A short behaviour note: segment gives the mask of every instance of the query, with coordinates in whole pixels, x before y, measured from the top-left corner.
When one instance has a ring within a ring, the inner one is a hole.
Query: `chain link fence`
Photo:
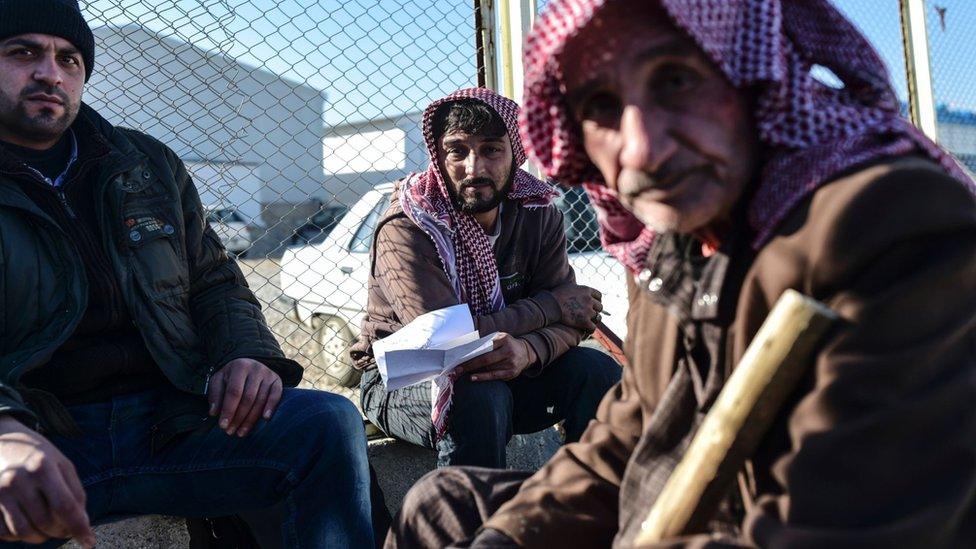
[[[832,0],[835,5],[869,40],[884,61],[897,95],[903,106],[903,114],[908,117],[908,90],[905,55],[899,0]]]
[[[431,0],[280,0],[91,0],[80,2],[96,37],[96,67],[84,100],[115,124],[143,130],[164,142],[185,161],[209,213],[209,220],[229,250],[237,254],[250,285],[263,304],[268,321],[288,353],[307,367],[306,384],[331,389],[337,380],[352,383],[344,369],[346,347],[356,335],[365,299],[366,266],[361,257],[370,242],[364,218],[342,222],[374,187],[426,167],[426,155],[418,126],[420,112],[429,102],[459,88],[477,84],[474,3]],[[323,280],[304,284],[312,273]],[[291,277],[281,274],[287,260]],[[294,300],[302,302],[298,318]]]
[[[350,371],[347,349],[357,336],[365,305],[371,231],[389,199],[393,182],[429,163],[420,128],[421,112],[430,101],[479,82],[477,10],[474,0],[89,0],[81,4],[96,36],[96,66],[84,100],[113,123],[145,131],[171,147],[186,163],[208,211],[211,224],[239,261],[286,353],[306,366],[306,385],[343,392],[353,398],[356,375]],[[610,317],[604,321],[623,336],[627,303],[623,268],[600,251],[595,217],[580,190],[568,191],[559,204],[565,215],[570,256],[580,282],[601,289]],[[894,76],[901,97],[907,101],[897,0],[838,0],[838,4],[878,44]],[[965,0],[938,0],[950,6],[943,31],[935,2],[930,5],[933,56],[963,56],[963,36],[976,25],[976,10]],[[973,71],[959,72],[957,63],[935,64],[936,89],[969,89]],[[976,141],[951,137],[948,125],[939,128],[964,159]],[[954,102],[946,99],[947,112],[955,112]],[[543,9],[548,0],[537,0],[536,7]]]
[[[929,0],[926,5],[926,23],[930,44],[930,59],[936,106],[936,116],[939,142],[954,154],[970,171],[976,173],[976,88],[973,81],[976,76],[976,58],[973,54],[972,39],[976,26],[976,4],[966,0]]]
[[[358,0],[338,3],[331,0],[90,0],[81,4],[96,37],[96,67],[84,100],[113,123],[142,130],[166,143],[184,160],[208,210],[211,225],[238,259],[286,353],[306,367],[305,384],[351,394],[357,377],[350,369],[347,348],[357,337],[366,302],[368,252],[375,223],[388,202],[392,182],[429,164],[420,128],[421,113],[428,103],[457,89],[478,84],[475,2],[426,0]],[[595,220],[576,192],[562,203],[577,266],[594,263],[587,282],[595,285],[617,267],[600,255]]]

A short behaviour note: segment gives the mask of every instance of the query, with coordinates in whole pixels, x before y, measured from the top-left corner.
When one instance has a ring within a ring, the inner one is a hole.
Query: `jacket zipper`
[[[78,218],[75,212],[72,208],[68,202],[66,195],[62,187],[57,188],[57,195],[61,205],[65,211],[72,220],[77,220]]]
[[[113,326],[117,324],[120,316],[120,307],[127,307],[122,292],[121,281],[114,281],[115,275],[111,263],[111,258],[106,250],[105,255],[108,266],[96,261],[92,268],[95,278],[100,278],[102,283],[106,282],[111,286],[117,286],[118,292],[110,291],[108,296],[108,303],[109,321]],[[68,185],[74,183],[78,177],[85,175],[88,164],[86,160],[80,164],[75,173],[75,177],[68,180],[55,189],[57,196],[64,211],[70,220],[75,221],[80,219],[69,203],[65,190]],[[99,224],[96,219],[93,232],[87,228],[82,228],[83,239],[87,241],[87,246],[101,247],[104,240],[104,236],[100,239],[98,234]]]
[[[109,322],[113,325],[117,324],[120,314],[119,307],[127,307],[122,292],[121,281],[114,281],[115,275],[111,265],[112,260],[107,251],[105,257],[109,264],[103,268],[98,262],[93,268],[94,274],[104,282],[107,276],[109,285],[117,285],[119,293],[110,292],[109,299]],[[45,179],[50,189],[54,191],[64,212],[70,221],[76,221],[80,219],[76,212],[70,204],[65,189],[68,185],[74,183],[77,178],[84,175],[90,161],[86,160],[78,165],[75,172],[75,177],[67,180],[60,186],[56,188],[51,185],[49,180]],[[103,240],[98,238],[99,223],[96,219],[94,234],[86,229],[81,229],[87,236],[83,237],[89,244],[97,247],[101,245]]]
[[[12,364],[13,367],[8,376],[15,378],[23,374],[30,362],[34,362],[34,358],[41,355],[44,351],[36,353],[27,359],[18,361]],[[87,302],[88,283],[84,267],[79,261],[73,261],[74,266],[82,282],[82,301]],[[74,328],[67,330],[63,331],[50,348],[55,350],[62,345],[70,336]],[[54,231],[64,235],[66,229],[59,225],[47,216],[41,216],[40,218],[43,222],[50,223]],[[79,313],[64,326],[69,326],[73,324],[75,328],[80,320],[84,313],[82,309]],[[121,175],[137,164],[131,161],[128,166],[123,169],[119,168],[117,172],[109,181]],[[14,170],[8,175],[24,175],[30,177],[36,177],[36,174],[23,170]],[[63,205],[67,205],[66,198],[61,190],[62,189],[58,189],[59,199]],[[75,249],[75,257],[78,258],[78,248],[72,242],[66,242],[67,247]],[[38,364],[31,364],[31,369]],[[105,220],[99,219],[95,222],[101,222]],[[110,225],[105,228],[112,230]],[[96,218],[100,217],[96,213]],[[119,209],[121,214],[121,205]],[[28,212],[34,215],[33,212]]]

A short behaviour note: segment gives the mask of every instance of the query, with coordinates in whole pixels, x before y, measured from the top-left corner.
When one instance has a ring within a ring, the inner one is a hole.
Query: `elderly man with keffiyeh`
[[[365,369],[361,384],[363,409],[371,421],[389,435],[438,451],[438,465],[506,466],[506,445],[513,434],[536,432],[562,421],[568,443],[580,438],[605,393],[620,379],[621,369],[612,358],[598,351],[577,346],[583,336],[595,328],[595,319],[602,309],[599,291],[577,284],[568,260],[562,214],[553,204],[556,189],[518,168],[526,160],[517,130],[518,107],[514,102],[482,87],[460,90],[426,108],[422,125],[431,161],[428,171],[412,174],[399,183],[390,207],[376,226],[367,308],[360,341],[351,349],[354,360]],[[472,360],[432,382],[387,392],[372,359],[371,343],[396,331],[422,313],[466,302],[482,336],[497,332],[493,351]]]
[[[976,547],[976,187],[954,160],[902,118],[883,64],[867,40],[826,0],[552,0],[527,43],[525,107],[520,122],[526,148],[547,175],[562,182],[585,185],[599,208],[604,245],[629,267],[628,364],[622,382],[608,394],[580,442],[565,447],[536,474],[449,467],[425,478],[409,493],[386,545],[403,547],[633,547],[651,507],[701,421],[779,295],[792,288],[831,306],[840,316],[794,394],[787,401],[708,526],[661,547]]]

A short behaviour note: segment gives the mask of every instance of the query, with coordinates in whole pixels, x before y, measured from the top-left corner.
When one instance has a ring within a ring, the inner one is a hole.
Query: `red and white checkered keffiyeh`
[[[976,185],[950,156],[899,115],[899,106],[883,63],[869,42],[826,0],[658,0],[676,27],[687,34],[736,88],[756,93],[754,118],[766,153],[756,191],[748,207],[748,221],[754,233],[753,247],[758,249],[769,240],[780,222],[806,196],[840,172],[878,158],[915,152],[927,155],[976,193]],[[567,41],[576,35],[607,2],[632,0],[552,0],[529,36],[526,49],[525,102],[520,121],[525,148],[548,177],[565,184],[583,184],[597,208],[604,246],[635,273],[642,269],[654,234],[623,208],[583,151],[579,130],[566,105],[560,58]],[[844,85],[840,90],[823,84],[810,73],[817,66],[831,70]]]
[[[411,174],[399,185],[398,198],[404,213],[432,239],[444,269],[460,301],[468,304],[473,314],[477,316],[489,314],[505,308],[494,252],[487,235],[472,215],[458,211],[451,199],[438,164],[438,150],[433,125],[435,112],[441,105],[464,99],[478,100],[499,114],[507,128],[513,151],[515,173],[507,198],[521,203],[524,208],[549,207],[558,193],[552,185],[543,182],[518,167],[525,162],[526,157],[518,132],[518,104],[486,88],[467,88],[455,92],[430,104],[423,114],[423,133],[430,159],[430,165],[425,172]],[[447,413],[450,408],[454,378],[449,375],[440,377],[433,383],[432,418],[438,439],[445,433]]]

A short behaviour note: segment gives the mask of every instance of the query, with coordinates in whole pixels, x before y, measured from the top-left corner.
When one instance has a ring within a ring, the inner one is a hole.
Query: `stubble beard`
[[[31,86],[23,90],[20,94],[20,98],[12,98],[4,93],[0,93],[0,131],[25,139],[39,142],[59,139],[73,122],[78,113],[78,105],[72,103],[62,91],[43,87]],[[59,116],[55,116],[53,110],[45,108],[33,116],[28,114],[24,97],[39,92],[43,92],[60,97],[64,102],[63,106],[64,112]]]
[[[496,189],[492,180],[485,178],[478,178],[462,181],[458,186],[458,191],[451,190],[452,198],[456,207],[460,212],[471,215],[489,212],[499,206],[510,190],[514,180],[510,177],[508,181],[502,189]],[[465,198],[460,195],[466,187],[478,182],[491,182],[488,187],[491,191],[490,196],[484,198],[477,196],[470,198]]]

